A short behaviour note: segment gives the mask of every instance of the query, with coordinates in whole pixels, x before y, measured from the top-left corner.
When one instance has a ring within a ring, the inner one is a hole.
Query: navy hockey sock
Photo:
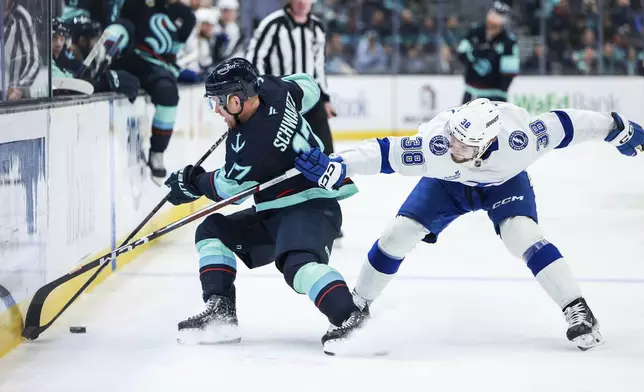
[[[284,272],[285,278],[295,291],[299,293],[308,295],[318,309],[325,314],[331,323],[337,326],[341,325],[349,316],[352,312],[359,309],[354,303],[351,294],[343,277],[334,269],[328,265],[315,262],[309,262],[305,264],[297,263],[298,259],[305,257],[311,260],[312,254],[302,253],[297,253],[288,256],[285,262]],[[290,262],[300,267],[295,269],[289,268]],[[288,272],[296,270],[294,274]]]
[[[213,295],[230,296],[234,281],[236,277],[236,260],[233,252],[229,249],[218,239],[204,239],[195,244],[200,256],[199,263],[200,282],[201,280],[204,302]]]
[[[156,110],[152,125],[152,134],[150,142],[151,144],[151,151],[156,152],[164,152],[168,146],[173,133],[174,123],[176,116],[176,106],[171,107],[160,105],[156,105]]]

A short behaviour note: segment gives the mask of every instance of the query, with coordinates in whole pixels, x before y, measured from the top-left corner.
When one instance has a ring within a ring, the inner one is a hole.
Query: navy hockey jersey
[[[466,83],[465,91],[474,97],[501,98],[507,101],[507,91],[513,79],[519,72],[520,64],[518,44],[515,35],[504,29],[495,37],[488,39],[486,35],[486,27],[482,25],[471,29],[459,44],[457,50],[460,59],[466,66],[465,84]]]
[[[294,161],[299,152],[308,150],[315,147],[324,148],[322,143],[302,116],[316,104],[320,96],[320,91],[316,82],[307,74],[295,74],[281,78],[264,74],[260,79],[260,104],[255,114],[247,121],[229,130],[224,167],[209,173],[204,173],[197,178],[199,189],[211,200],[221,200],[242,191],[275,178],[294,167]],[[287,207],[312,199],[323,198],[343,199],[357,193],[357,188],[349,178],[338,189],[327,190],[299,175],[256,194],[254,197],[257,211]]]
[[[122,8],[120,17],[131,21],[135,27],[134,45],[136,54],[143,58],[147,61],[163,67],[176,76],[179,74],[180,69],[176,64],[176,55],[190,35],[196,23],[196,19],[191,9],[181,2],[167,4],[165,0],[127,0]]]

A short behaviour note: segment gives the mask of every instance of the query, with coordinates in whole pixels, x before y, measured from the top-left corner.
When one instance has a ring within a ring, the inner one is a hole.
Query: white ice
[[[250,272],[240,265],[237,282],[238,312],[244,342],[231,346],[185,346],[175,343],[176,323],[201,309],[196,253],[192,242],[195,225],[184,228],[82,298],[49,330],[34,342],[25,343],[0,361],[0,392],[33,391],[331,391],[397,390],[402,391],[644,391],[644,158],[622,158],[611,146],[587,145],[553,153],[531,169],[542,224],[549,240],[558,246],[567,259],[600,323],[607,344],[583,353],[565,339],[566,324],[560,311],[541,289],[522,262],[508,255],[484,212],[464,216],[441,234],[437,245],[420,244],[405,261],[397,277],[373,307],[371,328],[389,350],[388,356],[351,358],[327,357],[322,352],[319,340],[328,323],[305,296],[295,295],[272,265]],[[383,175],[355,178],[362,193],[343,203],[345,237],[332,254],[332,265],[343,273],[352,287],[366,253],[418,179]],[[78,325],[87,326],[87,334],[69,334],[68,327]]]

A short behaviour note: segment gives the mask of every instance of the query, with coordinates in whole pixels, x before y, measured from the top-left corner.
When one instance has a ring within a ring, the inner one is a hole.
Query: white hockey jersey
[[[584,110],[562,109],[533,116],[523,109],[510,103],[495,102],[500,112],[501,132],[480,160],[475,160],[464,163],[457,163],[452,160],[449,150],[450,140],[449,128],[446,126],[450,117],[457,109],[451,109],[441,113],[428,122],[420,125],[418,134],[412,137],[388,137],[384,139],[371,139],[338,154],[347,166],[347,176],[363,174],[368,175],[380,173],[396,173],[413,176],[423,176],[462,183],[471,186],[492,186],[499,185],[520,173],[541,156],[555,149],[563,148],[588,140],[603,140],[614,127],[614,121],[610,114]]]

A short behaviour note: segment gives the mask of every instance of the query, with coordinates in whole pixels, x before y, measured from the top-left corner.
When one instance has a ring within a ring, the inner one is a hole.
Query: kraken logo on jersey
[[[164,54],[170,52],[173,47],[173,39],[171,33],[177,33],[177,28],[167,15],[159,13],[152,16],[149,22],[150,28],[154,36],[152,37],[146,37],[144,40],[155,53],[160,54]]]

